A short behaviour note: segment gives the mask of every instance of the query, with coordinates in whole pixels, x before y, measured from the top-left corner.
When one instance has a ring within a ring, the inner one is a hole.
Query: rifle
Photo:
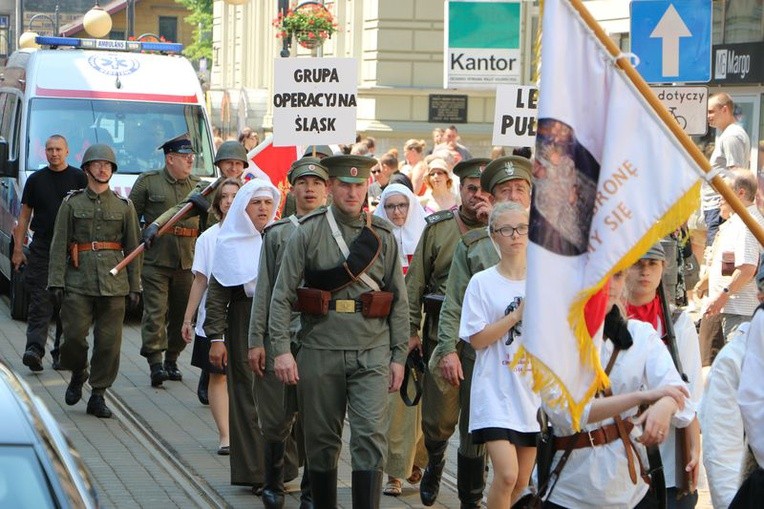
[[[690,494],[691,473],[685,471],[685,466],[690,458],[690,435],[682,428],[676,428],[675,433],[675,463],[676,469],[675,476],[675,480],[677,492],[677,499]],[[664,317],[665,324],[664,339],[674,364],[682,379],[686,383],[690,382],[682,367],[677,347],[676,340],[671,311],[666,298],[664,286],[662,282],[658,287],[658,293]]]
[[[194,207],[193,203],[188,202],[163,225],[160,228],[157,233],[157,237],[162,235],[175,226],[175,224],[186,216]],[[115,276],[138,256],[145,251],[146,247],[144,243],[140,243],[132,252],[125,256],[123,260],[110,270],[110,274]],[[206,196],[213,192],[227,177],[221,176],[201,191],[201,196]]]

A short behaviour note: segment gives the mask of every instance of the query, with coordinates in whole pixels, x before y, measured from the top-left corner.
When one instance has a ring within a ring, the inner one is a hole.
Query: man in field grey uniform
[[[397,391],[401,384],[408,340],[408,301],[396,243],[390,222],[362,212],[368,187],[369,172],[376,160],[361,156],[332,156],[321,161],[329,170],[329,189],[333,204],[304,217],[287,244],[272,296],[269,326],[276,375],[284,383],[297,384],[299,409],[303,416],[307,459],[314,506],[322,508],[337,507],[337,466],[342,440],[343,422],[347,411],[351,427],[352,495],[354,508],[379,508],[383,468],[385,464],[388,392]],[[299,350],[296,363],[291,351],[290,323],[292,307],[296,302],[301,313],[301,328],[298,338]]]
[[[270,300],[287,241],[299,224],[299,219],[325,204],[328,173],[318,158],[303,157],[292,164],[287,176],[292,187],[291,194],[295,200],[295,214],[290,215],[271,225],[265,229],[255,293],[253,300],[249,331],[249,365],[261,380],[254,385],[260,425],[266,441],[265,454],[265,481],[262,498],[265,509],[284,507],[284,481],[289,459],[288,449],[295,444],[289,433],[294,434],[302,442],[302,433],[293,433],[293,425],[297,424],[297,409],[296,387],[284,385],[276,376],[273,367],[273,353],[267,330]],[[309,477],[306,470],[303,475],[301,507],[310,507]],[[292,341],[296,341],[299,328],[299,313],[292,313]],[[304,455],[304,446],[298,443],[298,448]]]

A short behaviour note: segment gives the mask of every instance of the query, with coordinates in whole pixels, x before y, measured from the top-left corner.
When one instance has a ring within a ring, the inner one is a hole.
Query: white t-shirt
[[[764,427],[764,385],[761,380],[764,375],[764,312],[758,311],[753,316],[748,333],[746,349],[741,370],[740,383],[737,398],[750,447],[759,466],[764,468],[764,436],[761,432]]]
[[[750,158],[750,140],[748,134],[740,125],[734,123],[726,127],[717,138],[709,162],[714,170],[718,169],[722,171],[721,176],[725,175],[727,170],[733,167],[749,168]],[[703,211],[718,208],[720,196],[707,180],[702,180],[701,193],[701,207]]]
[[[491,427],[515,430],[521,432],[539,432],[539,427],[536,417],[540,402],[539,397],[530,388],[530,366],[521,364],[510,370],[509,366],[519,346],[521,334],[515,333],[510,345],[506,344],[510,337],[508,332],[498,341],[485,348],[476,350],[476,358],[472,377],[470,407],[469,431]],[[471,336],[505,316],[507,309],[517,297],[525,298],[525,280],[510,280],[501,275],[494,266],[474,275],[468,284],[463,303],[459,335],[462,340],[469,342]]]
[[[193,262],[191,270],[194,275],[200,274],[208,278],[208,282],[212,272],[213,259],[217,238],[220,231],[220,223],[216,223],[205,231],[197,238]],[[203,327],[206,315],[205,309],[207,294],[207,290],[204,291],[198,309],[195,330],[196,335],[202,337],[206,337]]]
[[[718,238],[714,243],[711,266],[709,272],[709,293],[712,297],[722,293],[723,288],[729,286],[732,276],[722,276],[722,253],[727,252],[734,252],[735,266],[747,264],[757,267],[761,250],[759,243],[738,214],[735,214],[719,227]],[[738,291],[731,295],[726,305],[722,309],[722,313],[737,315],[750,316],[759,304],[757,297],[757,288],[753,277]],[[764,226],[764,218],[754,204],[746,208],[750,214],[760,225]]]

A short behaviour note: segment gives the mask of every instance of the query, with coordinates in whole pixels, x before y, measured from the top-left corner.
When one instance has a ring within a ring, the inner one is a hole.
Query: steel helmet
[[[243,145],[236,141],[225,141],[218,149],[214,162],[216,165],[223,160],[237,160],[243,162],[245,169],[249,164],[247,157],[247,152]]]
[[[115,154],[112,148],[104,144],[94,144],[87,148],[82,159],[82,166],[84,166],[88,163],[93,161],[102,160],[112,163],[113,167],[113,172],[116,172],[118,167]]]

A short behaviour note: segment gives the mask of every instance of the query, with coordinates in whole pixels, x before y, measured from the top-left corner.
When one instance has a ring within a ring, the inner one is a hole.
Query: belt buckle
[[[97,246],[98,241],[92,241],[91,244],[91,250],[93,251],[97,251],[99,250]]]
[[[340,299],[335,301],[335,311],[339,313],[355,313],[355,301],[346,299]]]
[[[588,436],[591,447],[593,448],[595,447],[595,443],[591,431],[587,431],[587,436]]]
[[[177,236],[180,236],[181,232],[180,229],[181,231],[180,227],[176,226],[174,226],[173,229],[173,234]]]

